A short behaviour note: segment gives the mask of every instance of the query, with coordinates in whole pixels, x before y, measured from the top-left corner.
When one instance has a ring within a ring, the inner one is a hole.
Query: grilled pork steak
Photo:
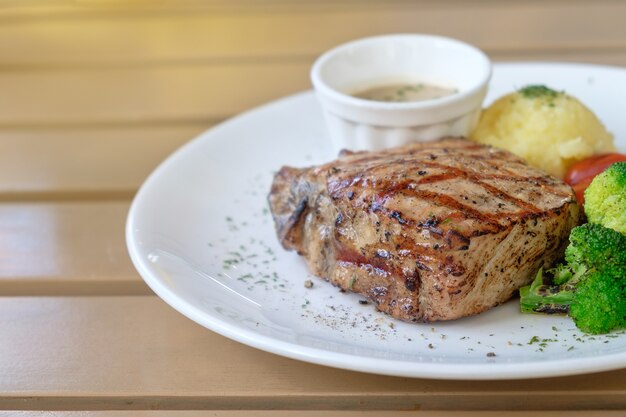
[[[569,186],[537,169],[530,167],[511,153],[458,138],[447,138],[435,142],[419,143],[377,152],[344,153],[336,160],[323,166],[301,169],[284,167],[275,175],[269,198],[278,236],[283,246],[305,257],[312,272],[340,287],[366,296],[374,302],[378,309],[396,318],[411,321],[449,320],[479,313],[509,299],[518,288],[529,283],[539,268],[549,266],[562,254],[570,231],[579,221],[579,207]]]

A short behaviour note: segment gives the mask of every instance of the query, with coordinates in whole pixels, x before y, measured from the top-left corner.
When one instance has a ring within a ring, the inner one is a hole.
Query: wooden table
[[[338,370],[294,361],[249,348],[213,333],[183,317],[153,295],[130,264],[124,241],[124,223],[131,199],[146,175],[167,155],[190,138],[227,117],[274,98],[309,88],[307,69],[321,51],[349,39],[387,32],[426,32],[458,37],[482,47],[495,60],[554,60],[626,65],[626,3],[617,0],[575,1],[418,0],[262,1],[105,2],[89,0],[71,2],[35,0],[0,4],[0,310],[0,411],[0,415],[187,416],[354,416],[358,415],[421,416],[623,416],[626,408],[626,370],[564,378],[488,382],[446,381],[385,377]]]

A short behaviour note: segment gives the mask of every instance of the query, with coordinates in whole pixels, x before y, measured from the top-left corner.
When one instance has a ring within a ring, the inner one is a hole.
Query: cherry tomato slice
[[[592,179],[586,179],[576,184],[572,185],[572,187],[575,193],[577,200],[582,204],[584,204],[584,192],[591,182]]]
[[[572,186],[580,203],[584,203],[584,192],[595,176],[602,172],[611,165],[616,162],[626,161],[626,155],[615,153],[609,154],[595,155],[577,162],[571,166],[566,175],[564,181]]]

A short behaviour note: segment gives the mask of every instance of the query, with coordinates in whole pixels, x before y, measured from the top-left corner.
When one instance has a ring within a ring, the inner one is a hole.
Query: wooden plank
[[[137,274],[128,257],[124,237],[124,225],[129,202],[99,202],[93,203],[0,204],[0,295],[118,295],[151,294],[149,289]]]
[[[0,130],[0,201],[55,199],[100,199],[105,198],[130,199],[140,185],[155,167],[176,149],[202,131],[209,127],[209,123],[193,123],[178,125],[101,126],[68,128],[8,129]]]
[[[125,7],[116,1],[111,7],[100,1],[80,3],[71,8],[61,1],[58,8],[66,12],[57,17],[52,6],[45,15],[32,7],[5,9],[0,32],[0,66],[85,65],[89,63],[96,65],[113,62],[218,61],[256,58],[261,60],[305,57],[309,59],[330,47],[348,40],[377,34],[415,32],[439,34],[464,39],[493,53],[501,51],[552,51],[626,47],[626,28],[623,24],[626,8],[625,2],[606,0],[590,2],[539,1],[523,2],[482,0],[466,1],[450,1],[386,2],[380,0],[363,2],[317,2],[311,1],[287,2],[213,2],[207,7],[198,1],[181,5],[173,2],[155,7],[154,2],[142,2],[134,7]],[[565,17],[568,24],[559,24]]]
[[[585,51],[568,50],[552,51],[503,51],[496,53],[490,55],[493,61],[507,62],[516,61],[538,61],[584,63],[603,65],[608,65],[626,67],[626,50],[606,50],[598,47],[597,49]]]
[[[28,71],[13,71],[0,73],[0,126],[25,126],[53,124],[91,123],[186,122],[205,122],[216,119],[221,119],[274,98],[280,97],[308,87],[309,62],[294,63],[260,63],[256,65],[182,66],[164,66],[144,68],[114,68],[98,70]]]
[[[311,61],[306,59],[302,61],[212,65],[164,65],[143,67],[96,69],[17,71],[0,72],[0,128],[13,128],[46,127],[100,124],[174,123],[209,124],[277,98],[310,88],[308,76]],[[507,60],[529,59],[582,61],[626,66],[626,50],[616,53],[595,53],[584,54],[564,52],[556,54],[508,53],[501,55]]]
[[[384,411],[384,417],[624,417],[624,412],[607,410],[599,411],[466,411],[421,411]],[[0,411],[0,417],[130,417],[207,417],[207,411],[175,411],[171,410],[165,411],[153,410],[147,411],[126,410],[122,411],[58,411],[54,412],[46,411]],[[381,411],[332,411],[322,410],[308,411],[290,410],[286,411],[280,410],[249,410],[243,411],[223,410],[211,411],[210,417],[348,417],[381,417]]]
[[[237,410],[482,410],[619,410],[626,407],[626,370],[571,377],[514,381],[445,381],[387,377],[345,371],[299,362],[249,348],[204,329],[175,312],[156,297],[75,297],[33,298],[7,297],[0,299],[0,409],[10,410],[201,409]]]

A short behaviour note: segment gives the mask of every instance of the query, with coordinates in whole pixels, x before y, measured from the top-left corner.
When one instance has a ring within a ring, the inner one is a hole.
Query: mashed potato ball
[[[592,155],[614,151],[613,139],[596,116],[578,100],[562,92],[558,92],[543,86],[529,86],[499,99],[483,112],[477,127],[471,135],[472,140],[508,150],[523,158],[531,165],[542,169],[562,179],[571,164]]]

